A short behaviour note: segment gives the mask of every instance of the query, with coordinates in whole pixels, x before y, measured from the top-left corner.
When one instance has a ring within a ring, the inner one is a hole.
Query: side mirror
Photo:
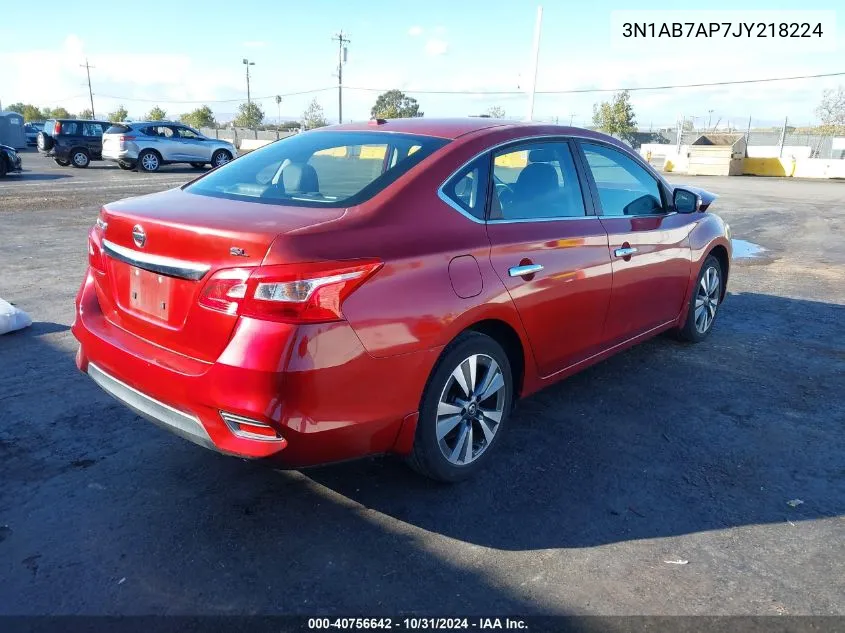
[[[679,188],[675,188],[673,195],[673,204],[676,212],[681,213],[693,213],[700,209],[701,201],[699,196],[691,191]]]

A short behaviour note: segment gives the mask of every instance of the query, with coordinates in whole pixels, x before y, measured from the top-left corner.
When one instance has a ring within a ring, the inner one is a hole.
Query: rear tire
[[[703,341],[711,332],[718,313],[718,307],[721,303],[723,287],[723,275],[720,264],[717,258],[711,255],[705,259],[697,278],[688,309],[685,324],[676,332],[681,340],[696,343]]]
[[[6,176],[8,172],[8,168],[5,157],[2,155],[0,155],[0,178],[2,178]]]
[[[205,168],[206,164],[207,163],[195,162],[191,162],[190,164],[193,168],[197,169],[201,169]]]
[[[161,165],[161,159],[157,152],[153,150],[144,150],[139,155],[137,164],[139,170],[150,173],[158,171]]]
[[[70,154],[70,164],[76,168],[87,168],[90,163],[90,156],[87,150],[83,149],[73,149]]]
[[[121,170],[133,170],[135,166],[133,164],[122,161],[118,161],[118,165]]]
[[[58,165],[64,167],[66,167],[70,165],[70,161],[68,160],[58,158],[54,158],[54,162]]]
[[[230,152],[221,149],[214,152],[212,156],[212,167],[216,168],[226,164],[232,160],[232,156]]]
[[[445,351],[434,368],[423,393],[412,453],[408,458],[409,465],[420,474],[442,482],[456,482],[473,476],[487,463],[506,426],[513,402],[513,379],[509,360],[501,345],[488,336],[477,332],[466,332],[458,337]]]

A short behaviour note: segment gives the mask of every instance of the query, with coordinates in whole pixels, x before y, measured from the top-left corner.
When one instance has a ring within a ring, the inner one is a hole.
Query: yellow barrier
[[[315,155],[323,156],[340,157],[347,157],[347,146],[342,146],[340,147],[330,148],[322,150],[315,152]]]
[[[528,151],[523,151],[513,152],[495,157],[494,165],[497,167],[510,168],[522,168],[526,166],[528,162]]]
[[[743,158],[743,175],[749,175],[779,177],[793,177],[797,162],[790,158]]]

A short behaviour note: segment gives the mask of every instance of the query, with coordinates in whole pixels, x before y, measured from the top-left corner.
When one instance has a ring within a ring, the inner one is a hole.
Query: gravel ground
[[[159,430],[114,402],[73,367],[72,302],[85,268],[85,236],[102,202],[175,186],[191,177],[192,169],[168,168],[157,174],[126,173],[102,162],[76,171],[27,152],[24,174],[0,181],[0,296],[28,310],[36,324],[0,341],[0,614],[402,614],[845,614],[845,253],[840,244],[845,216],[845,183],[771,179],[674,177],[719,193],[714,209],[730,222],[735,235],[769,249],[759,259],[736,261],[715,332],[706,343],[690,347],[660,336],[520,403],[495,464],[476,480],[449,488],[425,482],[388,457],[300,472],[276,472],[261,465],[216,455]]]

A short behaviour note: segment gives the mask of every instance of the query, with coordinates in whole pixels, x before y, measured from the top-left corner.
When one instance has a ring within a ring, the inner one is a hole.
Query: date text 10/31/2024
[[[398,619],[388,618],[309,618],[307,625],[308,629],[315,630],[328,630],[332,629],[351,630],[380,629],[385,630],[486,630],[524,630],[528,628],[526,621],[516,618],[435,618],[415,617]]]

